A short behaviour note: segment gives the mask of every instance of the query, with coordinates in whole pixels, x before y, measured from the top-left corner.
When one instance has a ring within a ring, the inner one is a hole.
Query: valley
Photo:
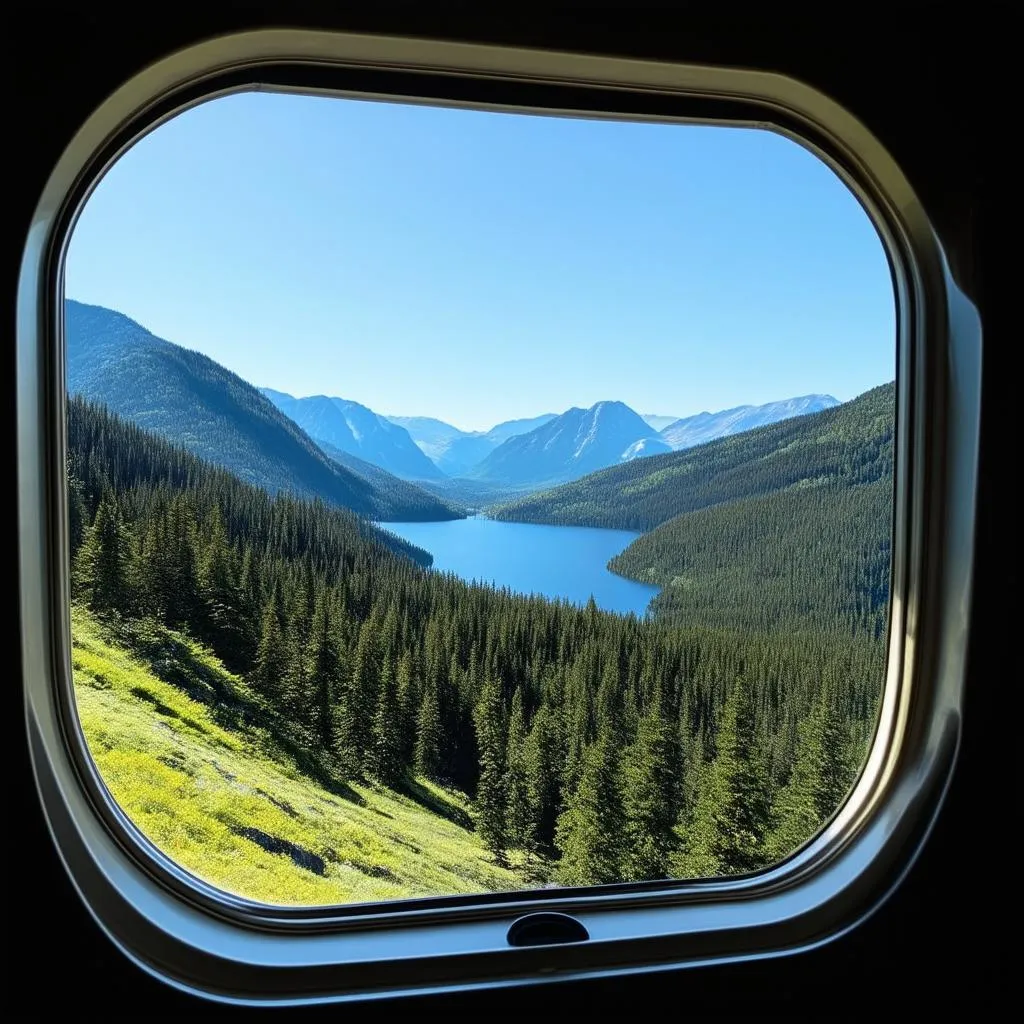
[[[68,303],[68,460],[76,694],[89,746],[114,797],[151,839],[188,869],[229,891],[271,902],[349,901],[749,871],[785,856],[835,811],[869,744],[883,675],[892,501],[894,389],[889,383],[840,405],[824,394],[692,417],[642,416],[618,400],[465,432],[438,418],[383,416],[350,399],[258,389],[205,357],[158,338],[113,310]]]

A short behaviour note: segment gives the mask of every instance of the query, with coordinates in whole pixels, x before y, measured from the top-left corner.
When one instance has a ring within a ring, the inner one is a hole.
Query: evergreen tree
[[[492,852],[499,863],[505,863],[505,853],[509,839],[506,817],[506,732],[500,687],[496,681],[488,680],[483,685],[475,716],[477,743],[480,753],[480,772],[476,795],[478,830],[485,846]]]
[[[561,856],[558,868],[558,879],[565,885],[585,885],[611,883],[621,880],[621,841],[623,826],[623,815],[618,780],[617,748],[609,735],[601,737],[585,751],[579,785],[567,808],[559,817],[556,830],[556,843]]]
[[[285,675],[287,670],[287,653],[275,595],[271,595],[265,604],[261,622],[261,633],[256,655],[256,662],[253,674],[253,683],[256,688],[277,710],[281,710],[281,704],[284,694]]]
[[[813,836],[838,808],[852,781],[857,763],[852,759],[849,733],[836,709],[829,692],[824,689],[811,713],[799,726],[796,753],[790,778],[777,797],[774,809],[775,825],[766,842],[766,857],[768,862],[778,861],[787,856]]]
[[[184,626],[201,621],[203,612],[200,599],[195,545],[196,509],[189,494],[176,495],[168,507],[166,540],[165,567],[168,577],[165,582],[164,605],[164,616],[171,626]]]
[[[339,742],[347,771],[354,776],[360,775],[366,767],[368,751],[371,742],[373,718],[379,695],[379,648],[377,631],[380,623],[372,615],[361,626],[347,686],[344,691],[339,726]]]
[[[415,750],[415,761],[417,773],[439,781],[442,763],[441,751],[444,740],[437,697],[436,688],[432,682],[428,682],[421,705],[417,721],[417,730]]]
[[[321,749],[329,753],[335,752],[334,706],[336,695],[341,688],[343,669],[340,650],[335,639],[326,594],[322,592],[317,599],[310,631],[310,647],[308,673],[311,682],[312,698],[312,722],[313,732]]]
[[[527,736],[521,687],[517,687],[513,696],[509,719],[507,745],[506,814],[508,842],[510,846],[530,850],[533,845],[533,833],[528,770],[526,754],[526,742]]]
[[[677,845],[675,826],[679,808],[680,759],[676,731],[662,715],[660,693],[652,708],[639,722],[636,740],[626,752],[624,772],[624,807],[626,819],[623,878],[630,880],[660,879],[669,875],[670,856]]]
[[[75,558],[84,538],[86,525],[86,515],[84,495],[81,483],[77,478],[71,475],[69,468],[68,491],[68,524],[69,558],[70,564],[74,565]]]
[[[244,664],[245,636],[240,624],[243,620],[238,591],[233,554],[228,542],[224,520],[218,506],[207,520],[206,544],[201,556],[198,573],[199,595],[203,608],[202,634],[218,651],[229,668],[238,669]]]
[[[401,760],[403,764],[415,766],[416,758],[417,714],[419,702],[419,687],[413,652],[407,648],[402,653],[398,666],[397,678],[398,686],[398,712],[400,716]]]
[[[405,765],[402,759],[402,737],[401,706],[399,700],[398,682],[393,671],[390,654],[385,654],[380,673],[379,697],[373,721],[371,760],[374,773],[381,782],[392,788],[400,781],[404,773]]]
[[[542,704],[536,713],[526,741],[524,755],[530,811],[529,834],[532,848],[537,852],[551,856],[554,852],[556,825],[560,809],[561,787],[561,751],[555,714],[547,704]]]
[[[93,523],[86,532],[77,556],[74,571],[75,591],[93,611],[102,614],[116,610],[121,611],[130,610],[132,603],[130,581],[132,573],[131,537],[123,521],[118,503],[112,491],[104,490]]]
[[[308,635],[307,603],[301,586],[291,593],[284,635],[285,649],[285,670],[283,688],[283,700],[287,710],[289,719],[299,730],[307,730],[311,727],[314,714],[313,689],[308,673]]]
[[[722,720],[716,736],[716,755],[708,771],[685,835],[684,851],[678,859],[674,873],[687,877],[706,877],[755,871],[766,863],[764,844],[769,815],[766,781],[763,768],[755,749],[754,708],[745,679],[737,679],[723,709]]]

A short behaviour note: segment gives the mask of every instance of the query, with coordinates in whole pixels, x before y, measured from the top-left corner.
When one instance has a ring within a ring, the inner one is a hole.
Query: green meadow
[[[258,726],[240,724],[255,695],[205,648],[184,635],[148,621],[144,643],[128,644],[120,632],[77,605],[73,610],[73,667],[77,705],[88,747],[113,798],[147,838],[182,867],[223,890],[268,904],[332,904],[515,889],[532,883],[523,864],[513,860],[511,869],[497,865],[472,829],[469,801],[464,795],[420,777],[405,794],[375,785],[352,783],[342,788],[317,784]]]

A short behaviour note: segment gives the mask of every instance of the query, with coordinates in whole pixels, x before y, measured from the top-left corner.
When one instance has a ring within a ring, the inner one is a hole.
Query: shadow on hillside
[[[215,722],[227,731],[259,730],[268,737],[271,750],[291,761],[300,772],[334,795],[361,806],[367,805],[365,799],[342,779],[319,752],[311,750],[307,736],[294,734],[294,728],[243,684],[238,685],[226,678],[223,672],[205,662],[187,643],[160,625],[145,621],[120,623],[118,639],[146,664],[155,676],[208,708]],[[148,693],[144,699],[154,702]]]
[[[473,821],[469,814],[461,807],[452,801],[445,799],[443,795],[434,792],[414,779],[406,778],[396,789],[428,810],[465,829],[472,831],[474,827]]]

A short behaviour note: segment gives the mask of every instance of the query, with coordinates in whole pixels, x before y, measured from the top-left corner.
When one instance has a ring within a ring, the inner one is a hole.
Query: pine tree
[[[418,773],[432,779],[439,780],[442,766],[442,728],[436,690],[434,682],[428,682],[422,700],[417,721],[417,731],[415,749],[415,765]]]
[[[567,808],[559,817],[556,830],[556,844],[561,856],[558,868],[558,879],[565,885],[585,885],[611,883],[621,880],[621,838],[624,824],[618,780],[617,749],[611,737],[606,734],[585,750],[579,785]]]
[[[130,583],[132,574],[131,536],[124,524],[116,497],[112,491],[105,490],[100,500],[94,521],[87,531],[77,556],[74,571],[75,590],[94,612],[101,613],[130,610],[133,602]]]
[[[477,742],[480,753],[480,773],[476,795],[478,830],[485,846],[492,852],[499,863],[504,864],[509,837],[506,816],[506,732],[500,687],[495,680],[487,680],[483,686],[475,714]]]
[[[402,733],[401,710],[397,680],[393,671],[390,654],[385,654],[380,673],[379,698],[373,721],[371,757],[372,769],[377,778],[385,785],[393,787],[402,779],[405,767],[402,757]]]
[[[373,719],[379,694],[379,671],[378,620],[372,615],[361,626],[347,686],[343,692],[339,722],[339,743],[346,769],[351,775],[359,777],[367,766]]]
[[[691,819],[686,829],[683,852],[674,865],[674,873],[688,877],[705,877],[754,871],[766,864],[764,841],[769,818],[765,774],[755,749],[753,704],[745,680],[738,678],[723,708],[722,719],[715,739],[716,755],[708,770]]]
[[[828,691],[824,689],[810,715],[799,725],[796,753],[790,778],[777,797],[774,809],[775,825],[766,842],[766,856],[769,863],[786,857],[814,835],[835,811],[845,796],[853,777],[856,765],[851,755],[850,735]]]
[[[216,505],[208,520],[206,544],[200,559],[198,574],[199,595],[203,608],[201,633],[218,651],[229,668],[237,669],[244,664],[245,637],[240,625],[243,620],[233,559],[222,514]]]
[[[402,653],[397,672],[399,710],[401,727],[401,760],[404,765],[415,766],[416,756],[417,714],[420,699],[418,674],[416,670],[413,652],[407,648]]]
[[[280,712],[283,696],[285,674],[287,670],[287,657],[276,598],[273,594],[266,602],[261,621],[261,633],[256,655],[256,662],[253,674],[253,683],[257,690]]]
[[[310,632],[310,646],[308,670],[312,694],[312,729],[321,750],[332,754],[335,750],[334,702],[342,680],[341,654],[335,637],[326,594],[321,592],[316,602]]]
[[[72,476],[69,468],[68,491],[68,523],[69,561],[72,566],[85,535],[85,529],[86,517],[84,495],[81,483],[76,477]]]
[[[531,846],[536,852],[548,855],[554,855],[556,825],[560,809],[562,756],[555,714],[547,704],[542,704],[536,713],[526,741],[524,755],[530,811],[530,828]]]
[[[311,726],[314,712],[313,701],[313,689],[308,671],[309,635],[306,598],[301,586],[291,594],[284,633],[285,667],[282,698],[290,721],[300,730],[308,730]]]
[[[508,842],[510,846],[525,849],[533,847],[533,835],[528,770],[526,755],[526,727],[521,687],[517,687],[513,696],[508,727],[507,749],[506,814]]]
[[[196,510],[190,495],[184,494],[175,496],[168,507],[165,564],[168,575],[165,585],[165,603],[164,612],[167,622],[174,627],[201,621],[202,606],[200,601],[195,543]]]
[[[635,743],[627,750],[624,760],[624,807],[626,819],[623,880],[662,879],[669,874],[670,856],[678,843],[675,828],[679,807],[680,759],[676,732],[661,712],[660,691],[651,710],[640,719]]]

